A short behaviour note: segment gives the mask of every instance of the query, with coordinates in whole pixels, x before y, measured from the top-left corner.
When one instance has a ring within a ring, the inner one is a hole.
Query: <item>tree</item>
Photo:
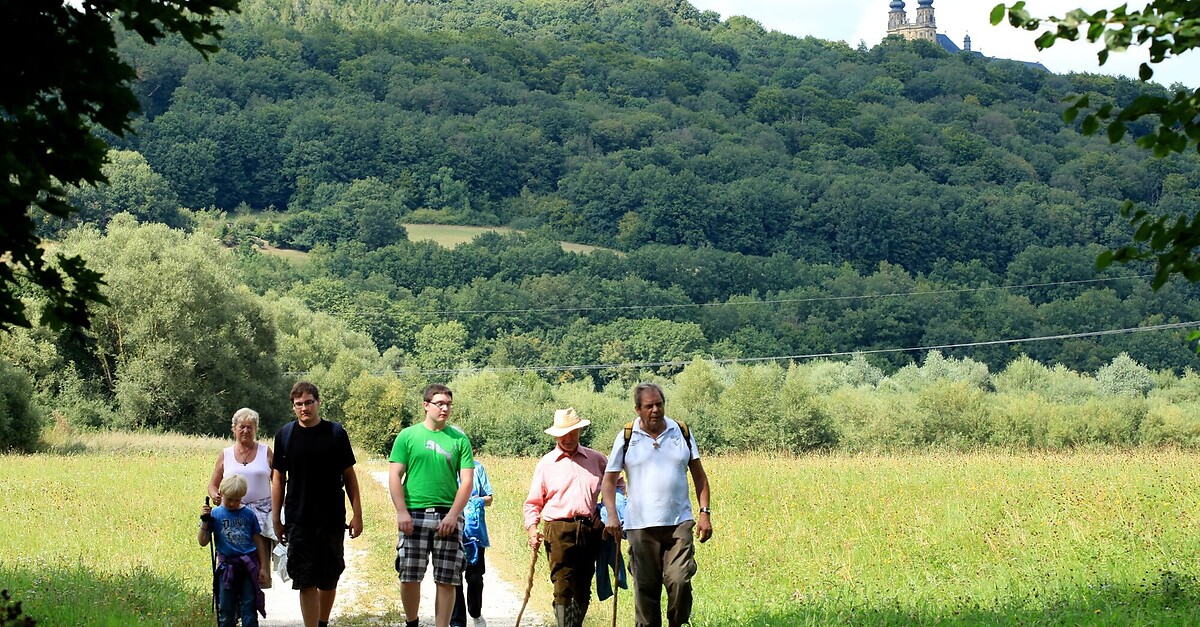
[[[104,234],[89,225],[71,232],[61,245],[68,252],[79,255],[107,276],[107,306],[97,307],[91,336],[89,364],[77,364],[89,372],[98,372],[105,390],[119,404],[118,426],[145,427],[195,433],[221,433],[226,427],[231,406],[267,407],[282,383],[279,363],[296,364],[278,361],[277,334],[264,300],[237,283],[233,255],[199,232],[189,236],[160,224],[140,225],[128,214],[119,214],[110,221]]]
[[[1152,65],[1200,46],[1200,4],[1183,0],[1152,0],[1140,11],[1129,11],[1125,4],[1111,11],[1103,9],[1090,13],[1078,8],[1063,16],[1045,18],[1056,27],[1043,33],[1034,41],[1039,50],[1050,47],[1059,39],[1078,41],[1082,36],[1092,43],[1103,41],[1103,49],[1098,52],[1098,63],[1103,66],[1111,52],[1125,51],[1130,45],[1149,43],[1149,62],[1140,64],[1139,79],[1145,83],[1153,77]],[[1090,135],[1098,132],[1102,121],[1107,121],[1106,134],[1112,143],[1120,142],[1135,121],[1147,117],[1157,120],[1157,127],[1136,139],[1136,144],[1160,157],[1195,146],[1200,152],[1200,90],[1176,85],[1170,97],[1144,92],[1122,108],[1110,103],[1102,104],[1082,119],[1082,133]],[[1195,251],[1200,245],[1200,208],[1192,215],[1155,215],[1127,200],[1120,211],[1136,229],[1133,239],[1136,244],[1102,252],[1096,263],[1101,269],[1117,262],[1156,259],[1157,267],[1153,285],[1156,289],[1164,284],[1172,274],[1180,274],[1190,281],[1200,281],[1200,256]],[[1042,19],[1031,16],[1022,0],[1009,7],[999,3],[991,12],[991,24],[999,24],[1007,14],[1011,26],[1033,31],[1041,27]],[[1088,93],[1076,99],[1065,111],[1064,120],[1069,124],[1092,107]]]
[[[218,49],[209,39],[218,37],[222,27],[213,20],[216,11],[236,12],[239,0],[92,0],[80,3],[28,2],[7,3],[0,19],[0,77],[0,195],[0,257],[7,259],[0,267],[0,328],[31,325],[17,292],[19,282],[29,280],[46,295],[39,321],[54,328],[88,326],[89,303],[103,303],[101,275],[87,267],[81,258],[56,254],[51,263],[35,230],[37,209],[64,219],[76,210],[68,203],[66,186],[103,183],[106,144],[95,132],[99,127],[120,137],[131,130],[131,116],[139,107],[130,85],[136,72],[117,55],[114,22],[152,44],[170,34],[177,34],[204,56]],[[31,53],[30,42],[36,42],[37,53]]]
[[[178,199],[167,180],[160,174],[153,171],[142,155],[134,151],[114,150],[109,152],[102,172],[108,184],[89,186],[68,190],[69,199],[79,212],[72,219],[62,222],[61,232],[82,223],[92,223],[102,228],[116,214],[126,212],[143,222],[155,222],[182,228],[184,219],[179,210]],[[52,224],[60,221],[52,219]]]

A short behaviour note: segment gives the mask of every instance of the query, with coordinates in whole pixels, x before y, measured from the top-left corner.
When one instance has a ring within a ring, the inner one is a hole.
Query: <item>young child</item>
[[[216,575],[220,577],[218,623],[219,627],[235,627],[240,616],[242,627],[258,627],[256,611],[265,617],[265,599],[261,587],[268,577],[264,569],[267,558],[260,536],[261,530],[255,513],[240,503],[247,490],[247,483],[244,477],[234,474],[226,477],[219,483],[223,505],[214,508],[203,506],[198,541],[201,546],[207,546],[211,540],[215,543],[218,562]]]

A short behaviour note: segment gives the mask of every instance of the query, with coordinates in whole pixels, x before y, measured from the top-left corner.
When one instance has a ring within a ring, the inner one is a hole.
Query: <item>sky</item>
[[[1103,67],[1099,66],[1096,54],[1101,46],[1080,42],[1060,41],[1047,50],[1039,51],[1032,42],[1045,28],[1032,32],[1014,28],[1004,23],[992,27],[989,18],[991,10],[1000,0],[935,0],[933,6],[937,29],[961,47],[964,35],[970,34],[973,49],[987,56],[1039,62],[1055,73],[1086,72],[1122,75],[1136,78],[1139,64],[1149,60],[1148,50],[1135,48],[1125,53],[1113,53]],[[810,35],[821,39],[845,41],[853,47],[863,40],[869,47],[879,43],[886,33],[890,0],[689,0],[697,9],[717,11],[723,20],[733,15],[743,15],[752,18],[765,28],[801,37]],[[1178,82],[1193,88],[1200,87],[1200,48],[1179,58],[1152,65],[1155,74],[1152,80],[1167,85]],[[1061,16],[1077,7],[1092,11],[1102,8],[1114,8],[1126,0],[1093,1],[1089,0],[1027,0],[1026,9],[1036,17]],[[906,0],[905,7],[909,21],[914,21],[918,0]],[[1132,2],[1133,7],[1140,7],[1142,3]]]

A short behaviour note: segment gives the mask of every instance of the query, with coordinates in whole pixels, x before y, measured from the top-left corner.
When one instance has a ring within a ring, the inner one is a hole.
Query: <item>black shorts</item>
[[[292,588],[297,590],[315,587],[321,590],[334,590],[345,567],[343,544],[345,529],[343,524],[332,524],[324,526],[316,526],[293,524],[288,523],[285,528],[288,544],[287,571],[292,580]]]

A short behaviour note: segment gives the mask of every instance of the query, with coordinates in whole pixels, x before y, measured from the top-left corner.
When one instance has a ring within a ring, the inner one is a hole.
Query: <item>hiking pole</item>
[[[530,599],[536,563],[538,555],[538,547],[532,548],[532,555],[526,590],[522,604],[517,616],[515,627],[520,627],[521,619],[524,611]]]
[[[216,568],[215,547],[215,539],[210,536],[209,544],[210,548],[210,560],[212,575],[212,608],[218,624],[220,623],[219,614],[219,603],[218,599],[219,587]],[[208,519],[204,521],[211,535],[212,530],[211,525],[211,514]],[[205,506],[211,506],[211,500],[209,496],[205,496]]]
[[[620,587],[619,582],[619,573],[621,534],[615,534],[613,569],[613,599],[612,622],[612,626],[616,627],[617,621],[618,596]]]

